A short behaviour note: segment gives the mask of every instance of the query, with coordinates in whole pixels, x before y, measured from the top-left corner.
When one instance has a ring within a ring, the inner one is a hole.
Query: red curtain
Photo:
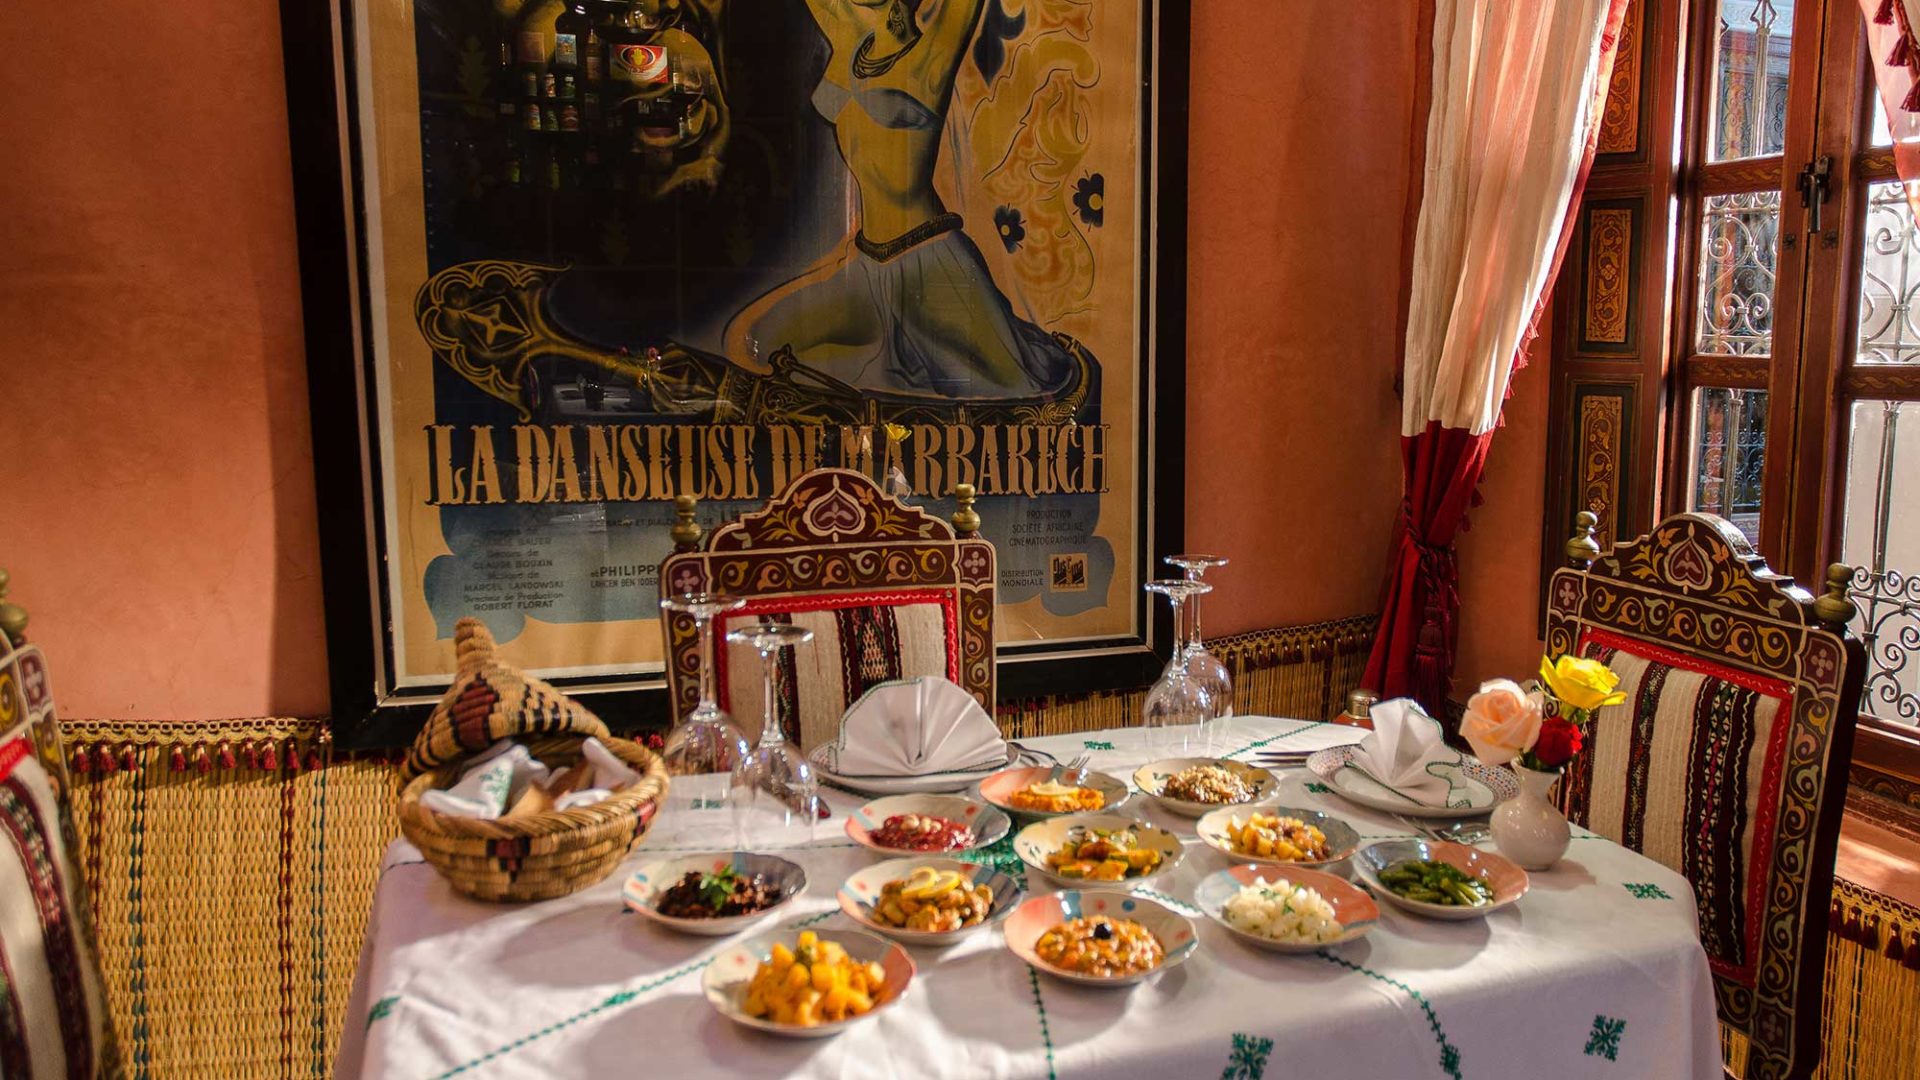
[[[1455,538],[1469,527],[1468,511],[1479,503],[1478,491],[1493,433],[1473,434],[1466,429],[1446,427],[1435,421],[1419,434],[1402,437],[1404,492],[1382,595],[1381,616],[1363,682],[1384,698],[1413,697],[1433,716],[1445,716],[1457,651],[1460,606]],[[1585,151],[1560,228],[1548,280],[1552,282],[1568,248],[1598,135],[1597,121],[1586,132]],[[1627,0],[1612,0],[1601,44],[1598,93],[1605,94]],[[1532,322],[1509,363],[1520,368],[1550,294],[1544,292],[1535,304]]]

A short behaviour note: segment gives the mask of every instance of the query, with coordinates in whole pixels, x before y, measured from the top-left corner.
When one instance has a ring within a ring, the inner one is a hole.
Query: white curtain
[[[1495,427],[1518,353],[1554,266],[1570,201],[1575,195],[1602,106],[1612,53],[1601,48],[1602,37],[1617,27],[1616,0],[1436,0],[1434,64],[1421,209],[1416,234],[1404,371],[1403,436],[1417,436],[1433,423],[1482,435]]]

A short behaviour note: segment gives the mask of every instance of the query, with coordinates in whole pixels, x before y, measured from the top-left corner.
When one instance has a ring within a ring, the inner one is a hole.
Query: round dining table
[[[704,996],[701,975],[730,939],[686,936],[628,911],[622,883],[647,860],[733,848],[724,776],[679,777],[644,843],[609,878],[565,898],[514,906],[459,897],[406,841],[394,841],[383,862],[335,1067],[339,1077],[864,1077],[1333,1078],[1717,1078],[1723,1075],[1712,983],[1697,931],[1694,893],[1680,873],[1577,827],[1568,851],[1517,903],[1479,919],[1439,922],[1380,902],[1381,918],[1365,938],[1306,954],[1253,949],[1193,907],[1196,884],[1233,861],[1194,838],[1195,820],[1171,814],[1137,791],[1123,811],[1180,836],[1187,856],[1140,891],[1198,924],[1199,950],[1184,963],[1129,989],[1081,986],[1035,972],[1008,950],[996,926],[944,948],[910,948],[917,971],[903,1000],[827,1039],[793,1039],[751,1030],[723,1017]],[[847,840],[844,818],[867,797],[824,788],[832,816],[777,851],[805,868],[809,886],[796,902],[753,931],[815,929],[824,939],[853,928],[834,897],[846,877],[881,857]],[[1357,729],[1298,719],[1246,716],[1217,723],[1214,753],[1242,760],[1353,742]],[[1364,843],[1414,835],[1413,822],[1347,802],[1303,766],[1280,769],[1276,805],[1324,811],[1352,825]],[[1024,739],[1023,746],[1063,759],[1088,752],[1092,769],[1126,780],[1150,757],[1146,731],[1133,728]],[[1029,895],[1054,890],[1039,874],[1023,874],[1004,841],[986,855],[1021,879]]]

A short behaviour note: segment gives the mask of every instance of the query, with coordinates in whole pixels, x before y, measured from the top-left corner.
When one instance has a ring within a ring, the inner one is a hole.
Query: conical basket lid
[[[457,622],[455,637],[457,669],[455,680],[432,713],[408,753],[402,770],[408,778],[483,751],[499,739],[571,732],[586,736],[608,737],[607,727],[593,714],[549,684],[498,658],[494,639],[482,621],[467,616]]]

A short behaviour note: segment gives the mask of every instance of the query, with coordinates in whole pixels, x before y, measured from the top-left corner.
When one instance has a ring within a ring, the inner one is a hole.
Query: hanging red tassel
[[[307,761],[307,766],[310,771],[319,771],[322,767],[322,757],[320,751],[316,748],[309,750]]]
[[[1883,0],[1873,19],[1874,23],[1881,25],[1891,25],[1895,18],[1895,0]]]
[[[210,771],[212,764],[210,756],[204,743],[195,743],[191,757],[194,772],[204,774]]]
[[[123,746],[121,754],[121,767],[130,772],[135,770],[139,764],[139,755],[134,744],[129,743]]]
[[[216,759],[220,768],[230,770],[236,767],[235,753],[231,743],[226,740],[222,740],[217,744],[216,753]]]
[[[73,773],[77,775],[84,775],[90,771],[90,755],[87,747],[80,747],[75,751],[70,767]]]
[[[117,763],[110,747],[102,746],[96,749],[94,754],[96,767],[101,775],[105,776],[113,774],[117,768]]]
[[[1911,44],[1905,36],[1897,38],[1887,57],[1885,62],[1887,66],[1907,66],[1913,61],[1914,51]]]
[[[171,770],[175,772],[186,772],[187,763],[184,745],[176,745],[171,749],[170,763]]]
[[[293,740],[288,740],[285,757],[287,770],[291,774],[296,774],[300,771],[301,761],[298,746]]]
[[[1909,970],[1920,971],[1920,931],[1913,931],[1906,947],[1903,965]]]
[[[1891,960],[1897,962],[1904,962],[1906,952],[1901,934],[1897,930],[1889,935],[1884,954]]]
[[[1902,102],[1901,107],[1904,111],[1911,112],[1920,111],[1920,82],[1916,82],[1909,90]]]
[[[249,739],[242,742],[240,749],[240,755],[248,769],[259,769],[259,763],[258,751],[253,741]]]

